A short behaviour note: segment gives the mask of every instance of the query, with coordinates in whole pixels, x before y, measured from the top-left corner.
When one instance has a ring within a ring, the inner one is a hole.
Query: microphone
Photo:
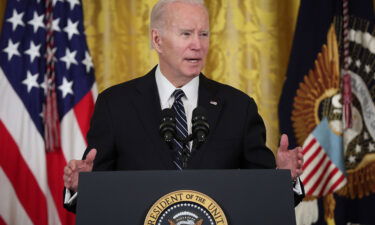
[[[199,107],[199,106],[193,110],[192,123],[192,131],[194,139],[196,139],[197,143],[197,148],[206,141],[208,133],[209,133],[209,125],[207,121],[206,111],[203,107]]]
[[[185,138],[183,138],[177,135],[176,128],[176,122],[175,115],[176,117],[175,111],[169,108],[165,108],[167,109],[162,110],[162,117],[159,128],[159,132],[164,141],[167,143],[170,149],[173,149],[173,140],[175,139],[180,142],[182,142],[184,146],[191,138],[190,136]],[[190,157],[190,153],[189,149],[187,149],[183,148],[181,154],[182,152],[181,159],[184,165],[182,165],[184,169],[187,168],[187,161],[188,161]]]
[[[164,141],[171,146],[173,140],[176,135],[176,126],[175,113],[172,109],[168,108],[167,108],[163,110],[162,111],[162,117],[159,128],[159,132]]]

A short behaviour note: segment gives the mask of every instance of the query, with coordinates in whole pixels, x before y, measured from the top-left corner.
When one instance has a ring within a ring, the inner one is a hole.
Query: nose
[[[202,42],[201,44],[202,41],[199,34],[194,34],[192,37],[192,38],[190,46],[191,50],[197,50],[195,51],[201,50],[202,46]]]

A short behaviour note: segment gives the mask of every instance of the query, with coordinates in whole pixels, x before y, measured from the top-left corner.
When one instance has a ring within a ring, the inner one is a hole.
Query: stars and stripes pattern
[[[94,105],[94,101],[97,95],[92,60],[88,51],[83,25],[82,3],[78,0],[12,0],[7,2],[0,39],[0,197],[0,224],[20,224],[24,225],[33,224],[52,224],[57,225],[74,224],[74,215],[63,209],[62,195],[63,185],[63,168],[68,160],[81,158],[86,145],[85,139]],[[46,131],[45,126],[46,93],[53,84],[55,87],[56,109],[59,126],[59,133],[60,147],[50,152],[46,151],[45,137]],[[48,70],[54,73],[54,81],[47,79]],[[52,35],[53,42],[49,41],[48,35]],[[50,1],[51,6],[49,13],[47,5]]]
[[[329,129],[327,120],[325,118],[312,133],[308,137],[305,141],[303,147],[304,162],[303,169],[304,173],[300,177],[304,185],[305,193],[310,196],[321,197],[334,192],[344,186],[347,181],[345,174],[345,170],[342,155],[342,138],[333,134]]]
[[[345,176],[332,162],[327,155],[322,147],[319,143],[313,136],[309,136],[303,148],[304,159],[305,163],[303,167],[304,173],[302,178],[306,193],[311,196],[321,197],[334,192],[344,185]]]
[[[173,93],[174,99],[175,99],[173,104],[172,107],[176,114],[176,127],[177,135],[182,138],[186,138],[188,135],[187,120],[183,103],[181,99],[181,98],[185,96],[184,92],[180,89],[176,89]],[[176,157],[174,162],[178,168],[178,169],[182,170],[183,166],[182,157],[184,153],[184,149],[189,148],[187,144],[182,143],[174,139],[176,153]]]

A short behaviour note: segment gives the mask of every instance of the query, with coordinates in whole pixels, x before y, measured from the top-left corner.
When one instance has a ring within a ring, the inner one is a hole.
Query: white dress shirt
[[[191,124],[192,114],[193,110],[197,107],[198,98],[199,76],[197,76],[190,81],[182,87],[177,88],[163,75],[160,69],[159,64],[156,69],[155,75],[157,87],[159,95],[160,105],[161,103],[161,109],[171,108],[174,102],[174,98],[173,93],[176,89],[181,89],[185,94],[185,96],[181,98],[184,106],[187,121],[188,133],[191,134],[191,130],[192,122]]]

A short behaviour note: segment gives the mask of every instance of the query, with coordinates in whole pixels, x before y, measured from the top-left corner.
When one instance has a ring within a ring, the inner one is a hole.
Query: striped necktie
[[[174,102],[172,106],[172,107],[176,114],[176,132],[178,136],[184,139],[188,136],[187,121],[184,106],[182,101],[181,98],[185,96],[184,92],[180,89],[176,89],[173,93],[172,96],[174,96]],[[186,156],[185,154],[189,152],[189,149],[188,144],[185,144],[174,139],[174,143],[176,156],[174,160],[175,165],[179,168],[177,169],[183,170],[181,169],[187,165],[184,165],[184,159]]]

